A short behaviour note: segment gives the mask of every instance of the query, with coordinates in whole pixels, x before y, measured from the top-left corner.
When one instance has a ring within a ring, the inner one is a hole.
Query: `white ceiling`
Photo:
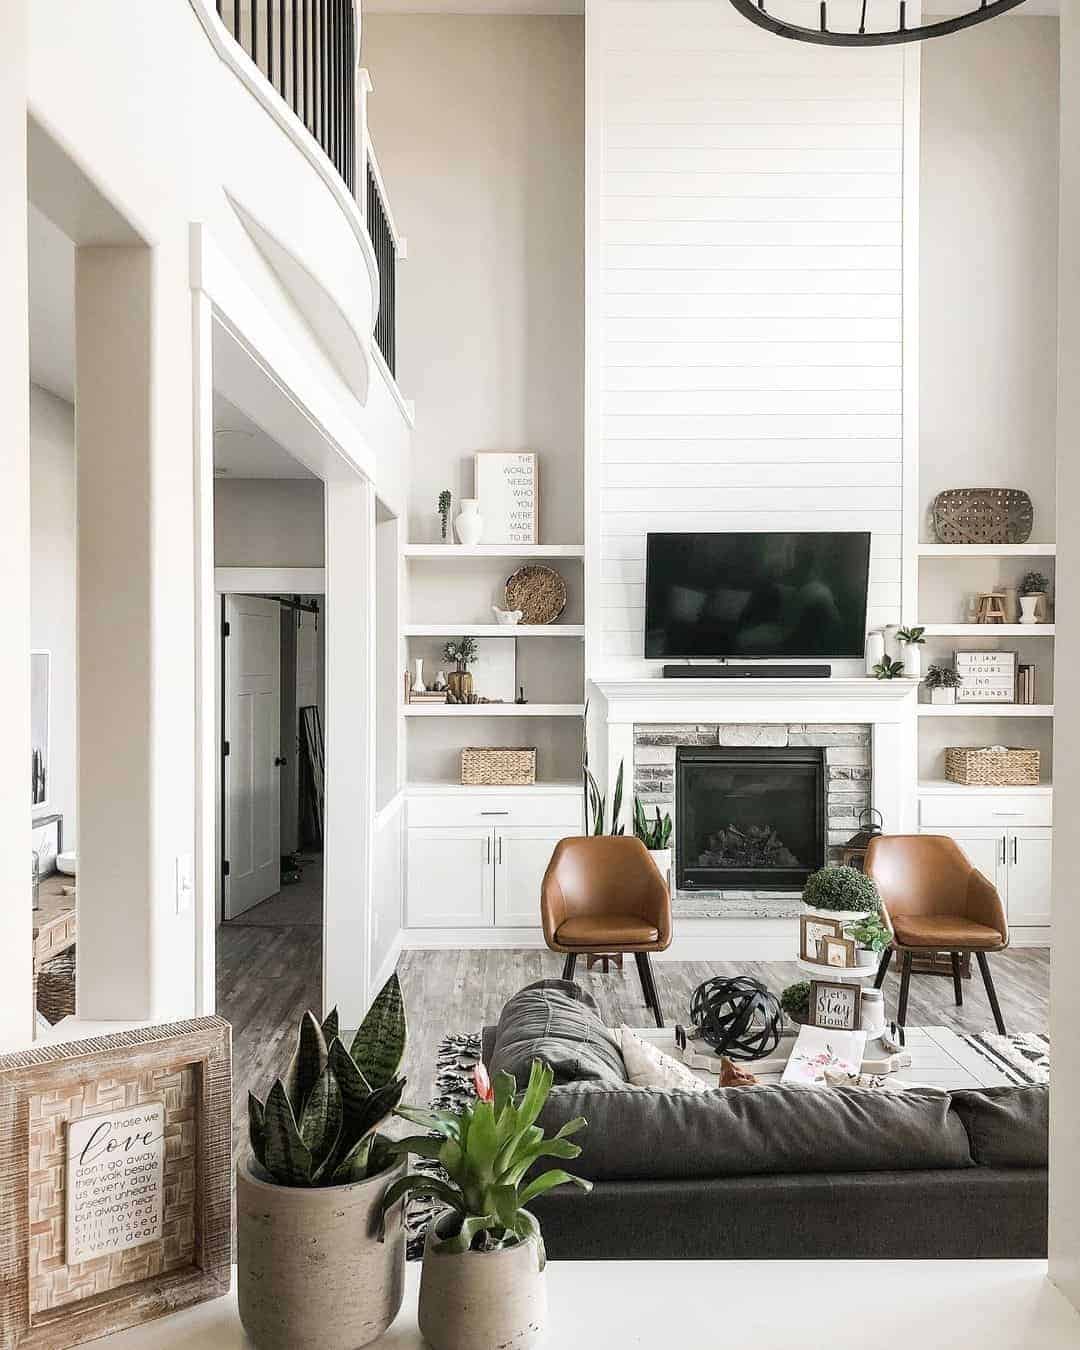
[[[75,362],[74,319],[74,247],[70,239],[32,204],[28,217],[29,235],[30,334],[31,380],[67,402],[74,402]],[[246,415],[215,391],[214,401],[215,471],[223,476],[247,478],[309,478],[314,476]]]
[[[363,0],[363,11],[370,14],[388,13],[491,14],[583,14],[585,9],[585,0]],[[946,16],[970,11],[973,0],[928,0],[926,11],[936,16]],[[1018,16],[1029,15],[1058,15],[1060,11],[1060,0],[1026,0],[1025,4],[1012,13]]]

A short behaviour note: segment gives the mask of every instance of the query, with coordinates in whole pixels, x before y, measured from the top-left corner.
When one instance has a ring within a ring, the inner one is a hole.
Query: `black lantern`
[[[765,0],[729,0],[739,14],[760,27],[779,36],[811,44],[854,47],[891,45],[919,41],[952,33],[996,17],[1018,7],[1025,0],[967,0],[968,8],[965,13],[908,27],[906,0],[862,0],[857,30],[830,29],[827,0],[820,1],[818,28],[801,25],[768,13]],[[868,32],[868,23],[874,24]]]
[[[863,870],[867,850],[872,839],[882,834],[884,824],[882,814],[873,807],[864,809],[860,814],[858,830],[842,848],[841,865],[853,867],[860,871]]]

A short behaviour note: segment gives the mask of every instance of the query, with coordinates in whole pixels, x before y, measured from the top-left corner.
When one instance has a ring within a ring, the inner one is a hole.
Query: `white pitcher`
[[[479,543],[483,530],[483,520],[478,511],[478,499],[462,499],[460,501],[461,511],[455,521],[455,529],[460,543],[467,545],[474,545]]]

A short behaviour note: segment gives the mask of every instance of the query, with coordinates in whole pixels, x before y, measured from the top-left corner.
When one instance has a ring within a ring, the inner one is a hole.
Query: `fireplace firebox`
[[[800,892],[809,874],[824,865],[826,853],[825,751],[819,748],[721,747],[678,747],[676,755],[676,884],[681,890],[730,889]]]

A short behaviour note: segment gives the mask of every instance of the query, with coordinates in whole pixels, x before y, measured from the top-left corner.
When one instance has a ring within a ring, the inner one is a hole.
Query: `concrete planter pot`
[[[670,885],[670,875],[672,863],[672,851],[670,847],[665,849],[648,849],[649,855],[652,859],[665,883]]]
[[[546,1317],[546,1286],[535,1242],[529,1241],[498,1252],[447,1252],[429,1231],[425,1246],[419,1300],[419,1327],[426,1343],[434,1350],[476,1350],[480,1347],[497,1347],[501,1350],[531,1350],[543,1343]]]
[[[387,1215],[385,1237],[380,1239],[382,1199],[389,1185],[405,1174],[405,1161],[367,1181],[342,1186],[318,1188],[283,1187],[260,1179],[246,1162],[237,1165],[236,1192],[239,1314],[245,1331],[257,1350],[358,1350],[380,1338],[398,1314],[404,1293],[405,1245],[400,1204]]]

